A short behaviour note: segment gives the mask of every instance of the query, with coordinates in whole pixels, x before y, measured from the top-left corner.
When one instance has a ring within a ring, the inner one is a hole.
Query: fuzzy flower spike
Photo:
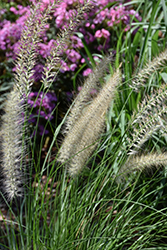
[[[83,98],[80,106],[80,102],[78,102],[79,98],[77,98],[78,108],[78,110],[81,110],[81,115],[77,118],[73,119],[73,125],[71,128],[71,119],[69,119],[69,125],[67,120],[67,127],[68,129],[70,124],[70,129],[65,137],[64,141],[60,150],[58,160],[66,165],[68,169],[71,176],[75,176],[79,174],[87,161],[96,147],[97,146],[97,142],[100,136],[104,129],[106,112],[107,112],[111,102],[115,96],[117,86],[120,82],[120,74],[118,69],[114,74],[114,75],[109,77],[109,78],[97,95],[92,101],[92,102],[82,109],[83,101]],[[78,116],[77,106],[74,106],[74,113],[72,109],[72,114],[77,114]],[[83,93],[80,94],[82,97]],[[82,89],[85,91],[85,88]]]
[[[2,153],[1,164],[1,169],[3,177],[3,191],[6,196],[10,200],[15,196],[23,196],[23,172],[22,172],[24,164],[23,162],[25,151],[25,145],[22,145],[23,123],[23,119],[22,115],[24,112],[23,106],[20,99],[19,100],[18,90],[15,85],[13,89],[10,93],[6,102],[5,109],[5,113],[2,117],[2,123],[0,136]]]

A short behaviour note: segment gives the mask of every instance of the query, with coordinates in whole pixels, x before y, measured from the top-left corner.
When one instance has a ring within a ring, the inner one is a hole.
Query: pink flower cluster
[[[6,51],[6,57],[8,58],[13,57],[11,58],[15,59],[15,55],[18,47],[18,42],[20,38],[22,30],[24,26],[25,21],[30,13],[29,6],[25,7],[19,5],[18,4],[17,9],[15,7],[11,7],[10,10],[12,12],[16,15],[20,15],[20,17],[16,20],[17,21],[12,23],[11,21],[4,19],[6,20],[1,21],[0,26],[1,27],[0,34],[0,49]]]

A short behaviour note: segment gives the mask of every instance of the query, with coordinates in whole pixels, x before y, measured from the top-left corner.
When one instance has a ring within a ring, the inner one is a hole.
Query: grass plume
[[[123,173],[123,177],[124,176],[131,173],[133,171],[139,171],[141,172],[145,170],[151,170],[153,167],[158,168],[164,166],[162,167],[166,167],[167,165],[167,153],[150,153],[145,155],[143,153],[140,157],[139,155],[134,156],[130,156],[126,162],[122,167],[120,173]]]
[[[71,130],[75,123],[79,118],[82,114],[82,110],[87,106],[88,102],[90,102],[92,98],[91,97],[91,92],[94,88],[97,91],[99,91],[100,87],[100,81],[103,78],[108,66],[108,64],[110,60],[110,56],[108,57],[104,57],[94,69],[92,73],[88,75],[87,79],[85,81],[83,86],[81,90],[77,96],[73,104],[72,108],[68,117],[67,118],[66,125],[64,131],[65,135],[69,131]]]
[[[114,75],[109,77],[109,78],[100,91],[97,96],[93,99],[92,103],[87,106],[83,112],[81,118],[80,116],[66,136],[63,143],[59,153],[59,157],[58,160],[63,163],[69,160],[66,164],[68,168],[70,175],[74,176],[80,173],[86,162],[92,153],[95,148],[97,144],[97,140],[98,140],[104,128],[105,120],[106,113],[115,95],[116,89],[120,82],[120,74],[118,69],[114,74]]]
[[[66,48],[67,40],[69,44],[71,39],[70,37],[74,32],[79,23],[82,18],[84,13],[86,13],[91,6],[91,2],[89,0],[85,2],[83,6],[79,5],[79,3],[78,2],[78,7],[76,11],[76,16],[74,13],[73,15],[70,21],[70,22],[69,26],[63,29],[57,37],[56,39],[55,46],[51,49],[50,54],[51,55],[47,57],[45,66],[44,67],[43,71],[42,84],[43,84],[45,88],[50,87],[60,70],[62,66],[61,65],[61,51],[64,51],[65,46]]]
[[[167,60],[167,49],[166,49],[162,52],[151,61],[150,61],[144,66],[145,67],[141,69],[133,76],[132,85],[131,83],[130,87],[137,91],[140,87],[145,86],[145,83],[146,81],[151,75],[164,66]]]
[[[167,90],[165,85],[158,90],[150,97],[145,97],[145,98],[139,106],[138,104],[138,111],[133,113],[131,124],[130,126],[133,131],[132,134],[132,138],[130,141],[130,149],[129,154],[136,154],[141,149],[144,144],[156,131],[161,130],[165,132],[166,130],[166,121],[164,118],[167,114],[166,100],[167,94]]]
[[[19,91],[15,85],[7,99],[5,107],[5,114],[1,118],[2,122],[0,135],[1,141],[2,156],[1,161],[1,166],[3,178],[3,190],[5,195],[7,196],[8,200],[14,199],[14,196],[23,196],[23,186],[24,182],[23,173],[24,162],[25,152],[25,146],[22,142],[23,130],[23,124],[24,120],[23,117],[24,111],[23,104],[21,98],[19,101]]]
[[[56,6],[56,2],[48,4],[48,6],[45,10],[41,12],[40,7],[41,3],[39,2],[33,6],[30,10],[31,12],[25,23],[24,29],[23,29],[17,54],[17,58],[15,64],[15,83],[18,87],[22,96],[26,96],[27,97],[30,91],[30,89],[33,83],[34,66],[36,65],[36,61],[37,53],[36,51],[41,38],[40,38],[43,32],[46,28],[46,24],[50,16],[50,14]],[[36,20],[35,22],[33,21]]]

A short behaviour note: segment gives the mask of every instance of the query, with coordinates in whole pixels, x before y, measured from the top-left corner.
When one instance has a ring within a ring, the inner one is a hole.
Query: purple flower
[[[52,39],[53,40],[50,40],[48,44],[40,43],[39,44],[39,54],[42,55],[43,58],[47,58],[50,54],[51,49],[56,46],[54,44],[56,41]]]
[[[42,136],[44,134],[48,134],[49,132],[50,131],[46,130],[43,124],[38,124],[39,134],[40,135]]]
[[[95,34],[96,39],[97,38],[101,38],[102,37],[102,33],[101,30],[97,30]]]
[[[83,76],[88,76],[91,72],[92,74],[92,69],[88,68],[83,72]]]
[[[85,58],[82,58],[81,61],[81,63],[85,63]]]
[[[44,123],[43,119],[46,120],[52,120],[53,118],[53,117],[52,113],[55,107],[57,100],[57,98],[55,94],[51,92],[46,93],[40,92],[41,93],[36,92],[32,92],[29,94],[28,101],[29,106],[33,108],[32,114],[30,116],[28,122],[33,124],[35,125],[37,121],[36,115],[40,115],[39,123],[38,127],[40,135],[41,134],[42,134],[44,130],[44,126],[43,123]],[[47,130],[45,130],[45,134],[50,132]],[[40,119],[43,118],[42,120]]]
[[[69,48],[66,52],[67,55],[69,60],[74,63],[78,62],[76,61],[79,60],[81,57],[81,55],[73,49],[70,50]]]
[[[70,69],[71,71],[75,71],[76,67],[77,69],[77,64],[74,63],[70,65]]]
[[[60,71],[63,73],[70,70],[66,62],[62,60],[61,59],[61,64]]]
[[[107,39],[110,35],[110,32],[108,30],[104,29],[102,29],[101,32],[102,32],[102,36]]]

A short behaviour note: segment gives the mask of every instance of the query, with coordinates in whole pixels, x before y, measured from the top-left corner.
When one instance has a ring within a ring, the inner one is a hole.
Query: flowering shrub
[[[99,52],[103,50],[107,51],[108,49],[113,47],[114,38],[111,35],[111,31],[115,29],[116,26],[122,22],[125,32],[130,28],[130,18],[133,14],[139,20],[141,19],[138,13],[137,13],[132,9],[128,9],[119,2],[119,6],[113,7],[113,0],[96,0],[92,2],[92,8],[88,13],[84,13],[84,21],[81,22],[77,30],[84,35],[84,38],[91,49],[91,52]],[[49,26],[46,26],[46,31],[42,35],[42,41],[39,45],[38,52],[42,59],[45,59],[50,53],[51,48],[56,45],[56,35],[60,29],[62,29],[68,26],[73,15],[76,15],[77,11],[77,2],[83,5],[83,0],[78,1],[74,0],[65,0],[61,2],[55,10],[52,16],[52,21]],[[6,57],[15,59],[15,55],[18,48],[18,43],[25,20],[30,13],[30,9],[29,6],[25,7],[19,5],[10,7],[10,11],[18,17],[16,21],[12,22],[8,20],[1,20],[0,27],[1,25],[0,36],[0,49],[6,51]],[[79,38],[75,33],[68,42],[64,50],[59,52],[62,58],[61,63],[61,72],[70,71],[75,71],[79,65],[85,63],[83,56],[81,56],[80,51],[84,47],[80,37]],[[45,9],[50,1],[42,0],[41,9]],[[37,70],[37,74],[41,76],[41,72]],[[35,0],[31,0],[31,2],[35,2]],[[1,10],[2,14],[5,10]]]
[[[91,2],[92,6],[89,11],[83,14],[83,18],[77,27],[76,33],[71,34],[71,37],[67,41],[63,48],[58,51],[58,56],[61,58],[59,62],[60,74],[56,78],[53,86],[54,90],[59,91],[60,102],[64,105],[64,101],[63,98],[67,100],[67,95],[62,93],[70,93],[73,87],[71,78],[75,75],[79,68],[83,66],[82,75],[87,76],[92,72],[91,63],[86,67],[90,59],[85,52],[82,37],[83,37],[95,61],[98,59],[97,54],[105,53],[110,49],[115,49],[115,45],[118,39],[115,30],[120,26],[125,32],[130,29],[131,18],[132,14],[137,20],[141,20],[140,15],[131,8],[123,6],[122,1],[118,1],[117,7],[114,0],[95,0]],[[55,8],[50,18],[50,22],[45,26],[45,30],[41,34],[41,40],[38,44],[37,52],[39,56],[34,70],[33,80],[37,83],[41,80],[42,76],[43,68],[52,48],[57,47],[57,35],[61,29],[65,29],[70,25],[70,21],[77,13],[79,11],[78,4],[84,5],[84,0],[64,0],[58,4],[57,8]],[[6,58],[5,63],[16,59],[16,54],[18,53],[19,41],[25,21],[30,14],[30,6],[23,6],[10,1],[11,4],[8,10],[11,13],[7,15],[7,9],[0,9],[0,60],[4,60],[4,54]],[[51,110],[42,103],[42,109],[40,113],[43,119],[40,118],[39,133],[42,134],[44,129],[43,120],[49,117]],[[41,92],[35,104],[34,112],[38,113],[41,98]],[[29,104],[33,106],[34,98],[38,97],[36,91],[29,96]],[[44,11],[51,0],[42,0],[40,8]],[[55,104],[50,96],[47,94],[45,98],[51,98],[50,108]],[[31,116],[31,122],[36,123],[35,117]],[[36,0],[29,0],[32,2],[36,2]],[[48,133],[47,129],[44,133]],[[13,72],[15,69],[13,65]]]
[[[19,16],[15,23],[8,20],[1,20],[0,25],[1,28],[0,33],[0,49],[6,51],[6,57],[8,58],[13,57],[11,58],[15,59],[15,55],[18,47],[18,40],[20,39],[22,28],[23,30],[24,23],[30,13],[29,10],[29,6],[25,7],[21,6],[22,5],[17,5],[17,10],[15,7],[11,7],[10,10],[13,13],[18,16]],[[1,11],[4,15],[5,11],[6,10],[2,10]]]
[[[52,120],[53,118],[53,117],[52,113],[56,105],[57,98],[55,94],[53,92],[49,92],[45,94],[43,92],[37,93],[39,92],[31,92],[29,95],[28,99],[28,103],[31,108],[33,108],[32,114],[31,114],[29,119],[28,122],[34,124],[32,125],[36,125],[38,115],[40,115],[40,119],[38,127],[38,131],[40,135],[49,133],[49,130],[43,128],[45,128],[46,121],[44,120]]]

